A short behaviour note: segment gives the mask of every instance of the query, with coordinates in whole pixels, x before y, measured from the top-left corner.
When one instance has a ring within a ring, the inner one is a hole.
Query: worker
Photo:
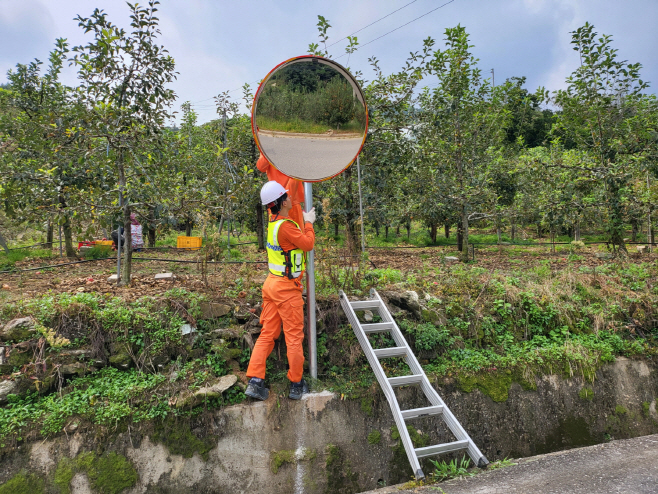
[[[262,330],[253,349],[246,375],[250,378],[245,394],[250,397],[261,400],[267,399],[270,391],[265,387],[266,361],[273,349],[275,340],[280,336],[282,324],[286,343],[289,368],[287,376],[290,381],[289,398],[299,400],[308,390],[308,385],[303,378],[304,357],[302,344],[304,336],[304,318],[301,280],[305,265],[305,252],[313,250],[315,237],[313,226],[316,216],[314,208],[302,214],[307,228],[302,232],[297,222],[291,219],[289,215],[293,205],[288,191],[276,181],[269,181],[261,188],[261,201],[270,211],[271,215],[268,225],[267,246],[269,274],[262,288],[263,305],[260,319]]]
[[[289,177],[278,170],[269,162],[265,156],[261,153],[256,165],[258,170],[267,174],[268,181],[275,181],[280,184],[283,188],[287,190],[292,202],[292,208],[289,214],[290,219],[297,223],[302,233],[304,232],[303,210],[302,212],[301,202],[304,202],[304,191],[302,182],[293,178]]]

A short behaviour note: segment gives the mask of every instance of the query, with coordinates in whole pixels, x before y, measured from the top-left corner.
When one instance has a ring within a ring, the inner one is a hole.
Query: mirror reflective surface
[[[342,66],[330,60],[314,56],[304,56],[289,60],[279,65],[263,80],[256,94],[252,111],[252,128],[260,150],[277,169],[286,175],[304,181],[322,181],[337,175],[351,165],[361,150],[367,131],[367,110],[362,92],[356,81]]]

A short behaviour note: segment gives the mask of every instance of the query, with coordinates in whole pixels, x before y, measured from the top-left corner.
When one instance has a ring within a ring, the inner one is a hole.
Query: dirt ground
[[[76,259],[26,259],[17,263],[15,268],[29,271],[0,274],[0,301],[9,302],[50,292],[96,292],[118,296],[130,301],[145,295],[153,295],[178,287],[205,294],[211,299],[236,296],[242,284],[253,287],[261,285],[267,274],[266,264],[254,262],[265,259],[265,254],[257,251],[255,244],[239,247],[241,253],[249,263],[218,264],[223,258],[215,259],[203,266],[201,253],[174,249],[152,250],[134,253],[133,278],[130,287],[117,287],[115,282],[108,282],[108,277],[116,272],[116,260],[111,259],[64,265]],[[554,272],[569,267],[576,270],[586,266],[591,269],[606,264],[611,260],[597,258],[595,254],[600,251],[590,247],[572,257],[566,252],[550,253],[548,247],[490,246],[476,248],[475,262],[468,265],[482,267],[490,272],[499,271],[505,273],[524,271],[540,265],[548,265]],[[459,263],[445,260],[446,256],[458,256],[455,247],[435,247],[431,248],[420,248],[368,249],[370,263],[368,268],[388,268],[408,272],[426,273],[430,270],[447,268]],[[346,258],[326,251],[316,254],[317,269],[322,269],[322,263],[343,264]],[[654,262],[658,257],[658,253],[639,254],[631,251],[628,261],[633,263]],[[172,272],[177,278],[173,281],[155,281],[155,273]],[[61,267],[38,269],[40,266],[62,264]]]

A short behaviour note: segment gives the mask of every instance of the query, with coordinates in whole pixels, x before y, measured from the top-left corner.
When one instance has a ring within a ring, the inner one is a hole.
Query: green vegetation
[[[380,431],[376,430],[370,432],[367,437],[367,440],[369,444],[374,445],[379,444],[381,441],[381,435]]]
[[[628,410],[624,407],[621,405],[617,405],[616,404],[614,413],[617,415],[626,415],[628,412]]]
[[[112,452],[99,456],[92,452],[81,453],[74,459],[62,458],[56,468],[54,479],[55,486],[59,489],[60,494],[70,494],[71,490],[70,483],[76,473],[82,473],[86,474],[94,491],[100,494],[117,494],[133,486],[138,481],[138,475],[133,465],[122,455]]]
[[[51,250],[31,248],[33,249],[27,249],[13,250],[8,253],[1,249],[0,250],[0,271],[10,271],[14,268],[16,263],[22,261],[49,259],[53,257]]]
[[[191,430],[189,420],[187,417],[177,420],[173,417],[169,416],[157,424],[151,437],[153,441],[162,443],[167,447],[171,454],[180,455],[186,458],[192,458],[194,453],[198,453],[204,461],[208,460],[210,451],[218,444],[212,436],[204,434],[202,438],[198,438]]]
[[[14,476],[4,484],[0,485],[0,494],[44,494],[45,492],[44,481],[36,475],[28,472],[20,472]]]
[[[467,471],[470,465],[470,459],[464,456],[460,460],[454,459],[450,462],[431,460],[430,461],[434,468],[434,471],[430,473],[432,480],[440,482],[454,478],[470,476],[475,475]]]
[[[592,401],[594,396],[594,392],[592,388],[587,386],[586,386],[581,389],[579,393],[579,397],[583,400]]]

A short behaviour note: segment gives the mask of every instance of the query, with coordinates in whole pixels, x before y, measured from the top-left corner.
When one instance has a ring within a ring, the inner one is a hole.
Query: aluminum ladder
[[[482,468],[489,463],[432,386],[419,363],[377,291],[373,287],[370,291],[370,298],[366,300],[350,302],[343,290],[339,291],[341,305],[350,323],[388,401],[403,445],[417,480],[425,477],[420,465],[419,458],[445,453],[466,450],[475,465]],[[418,448],[414,448],[406,426],[406,421],[429,416],[441,416],[446,425],[457,440],[453,442]],[[427,407],[405,410],[401,410],[393,389],[397,387],[418,384],[431,405]],[[411,375],[387,378],[378,359],[388,357],[403,357],[411,371]],[[383,349],[372,349],[367,334],[389,332],[397,346]],[[382,322],[366,324],[360,323],[355,311],[374,310],[378,312]]]

